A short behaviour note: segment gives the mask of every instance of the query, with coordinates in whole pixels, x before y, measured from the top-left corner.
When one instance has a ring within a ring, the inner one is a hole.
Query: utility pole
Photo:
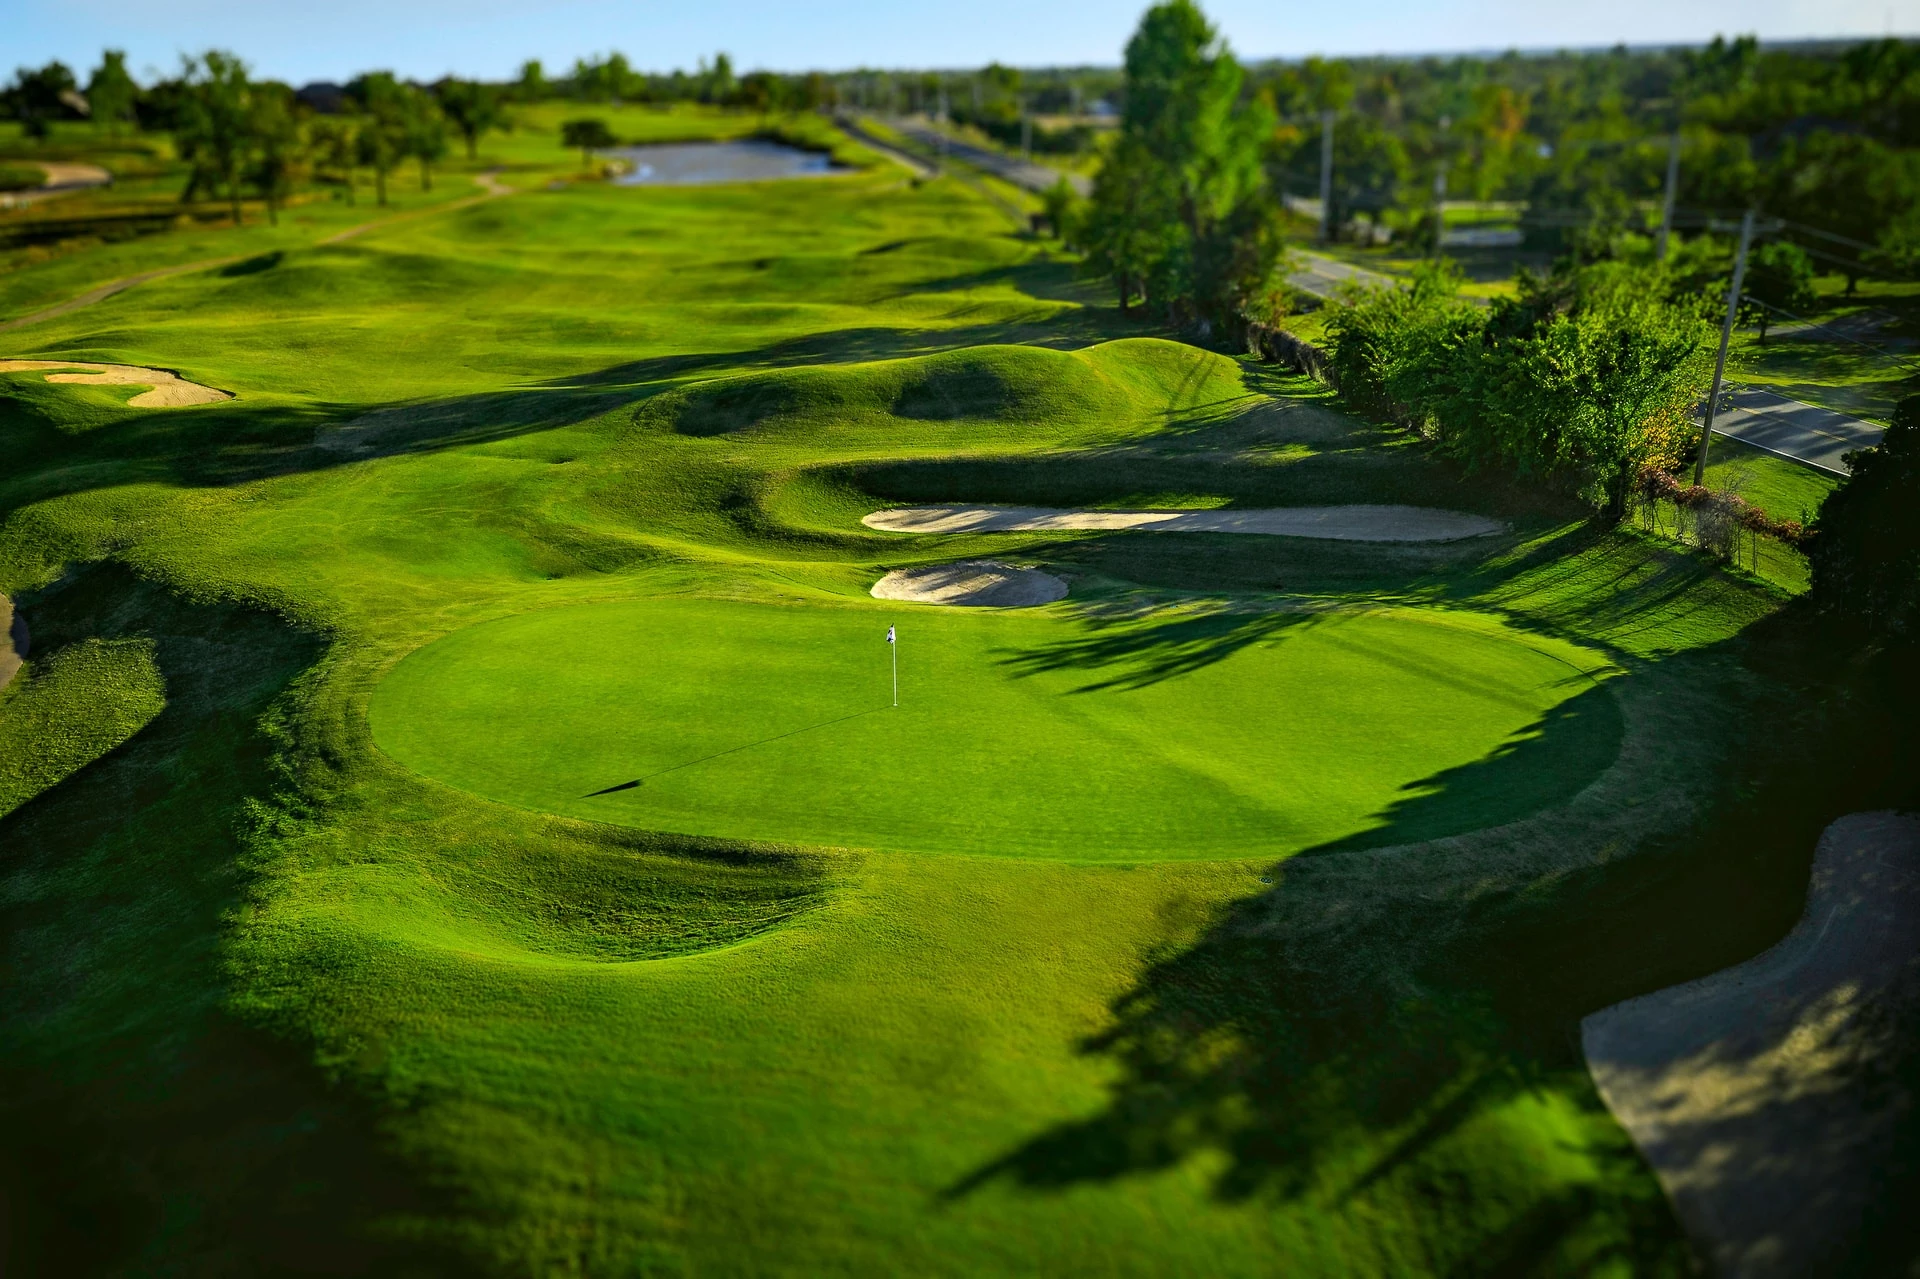
[[[1444,206],[1447,189],[1447,163],[1445,145],[1446,132],[1450,125],[1450,117],[1444,115],[1439,118],[1439,144],[1434,183],[1434,211],[1435,225],[1434,256],[1436,260],[1442,256],[1442,244],[1445,232]]]
[[[1331,243],[1334,233],[1332,190],[1334,132],[1335,112],[1330,108],[1321,111],[1322,136],[1321,142],[1320,191],[1322,210],[1320,237],[1321,243]]]
[[[1703,483],[1714,419],[1723,383],[1724,372],[1731,335],[1736,319],[1755,220],[1755,211],[1750,207],[1743,217],[1740,239],[1728,298],[1728,302],[1710,396],[1706,406],[1702,433],[1693,480],[1696,487]]]
[[[1668,252],[1670,235],[1676,204],[1681,142],[1681,136],[1677,128],[1671,138],[1664,190],[1662,215],[1657,237],[1655,253],[1656,261],[1664,261]]]
[[[1022,144],[1023,161],[1030,165],[1032,161],[1032,116],[1029,101],[1024,96],[1021,100]]]

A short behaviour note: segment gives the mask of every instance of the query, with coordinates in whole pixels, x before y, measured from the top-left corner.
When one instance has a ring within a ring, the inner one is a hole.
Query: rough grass
[[[74,389],[7,378],[0,494],[0,587],[22,598],[46,672],[91,652],[148,652],[167,702],[143,729],[0,817],[0,1157],[15,1269],[259,1274],[298,1266],[353,1271],[867,1273],[1684,1272],[1689,1259],[1651,1178],[1592,1094],[1568,1031],[1592,1007],[1750,955],[1792,922],[1812,833],[1869,778],[1805,767],[1824,731],[1870,742],[1871,716],[1828,687],[1779,614],[1787,598],[1649,537],[1591,527],[1552,500],[1434,464],[1414,445],[1345,418],[1299,383],[1140,334],[968,188],[877,171],[815,182],[692,191],[545,188],[322,247],[289,241],[271,267],[171,279],[17,334],[14,353],[159,364],[240,393],[220,406],[146,414]],[[1082,605],[1143,628],[1170,606],[1257,619],[1265,606],[1404,608],[1488,615],[1538,644],[1600,651],[1621,674],[1441,767],[1294,857],[1120,865],[687,838],[527,811],[422,777],[375,747],[367,708],[385,676],[438,639],[539,610],[680,600],[858,599],[885,568],[988,552],[1071,573]],[[1501,515],[1509,534],[1441,549],[1119,534],[898,539],[860,526],[863,509],[928,494],[1194,504],[1420,499]],[[47,296],[135,261],[115,246],[8,277],[9,297]],[[34,675],[46,724],[85,723],[103,688]],[[1602,768],[1587,749],[1612,713],[1619,743]]]

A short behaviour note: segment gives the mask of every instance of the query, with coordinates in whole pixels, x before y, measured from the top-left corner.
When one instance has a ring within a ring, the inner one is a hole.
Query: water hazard
[[[614,181],[621,185],[689,185],[784,178],[825,176],[848,170],[834,165],[828,155],[758,138],[732,141],[638,146],[607,151],[606,155],[626,161],[630,169]]]

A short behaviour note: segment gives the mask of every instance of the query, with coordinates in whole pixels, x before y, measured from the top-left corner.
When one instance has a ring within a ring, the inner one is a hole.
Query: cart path
[[[0,322],[0,333],[50,320],[104,300],[124,291],[152,281],[230,265],[254,254],[244,253],[207,259],[148,271],[109,282],[52,307]],[[336,244],[377,229],[435,213],[453,212],[493,198],[513,194],[516,189],[497,181],[498,170],[490,170],[474,177],[475,184],[483,187],[483,194],[446,204],[372,220],[318,240],[315,245]]]
[[[880,510],[863,517],[862,523],[877,530],[905,533],[982,533],[1028,531],[1144,531],[1186,533],[1232,533],[1365,542],[1447,542],[1503,531],[1500,522],[1463,512],[1399,505],[1357,505],[1255,509],[1106,511],[967,504]]]
[[[1631,1000],[1591,1015],[1582,1024],[1582,1044],[1598,1091],[1660,1178],[1683,1224],[1716,1273],[1743,1278],[1833,1273],[1874,1195],[1893,1149],[1897,1123],[1916,1098],[1904,1097],[1886,1058],[1894,1027],[1910,1022],[1920,998],[1920,817],[1864,812],[1833,822],[1819,842],[1803,916],[1784,941],[1752,960],[1699,980]]]
[[[21,667],[29,649],[29,637],[24,617],[17,614],[11,601],[7,596],[0,594],[0,690],[5,690]]]

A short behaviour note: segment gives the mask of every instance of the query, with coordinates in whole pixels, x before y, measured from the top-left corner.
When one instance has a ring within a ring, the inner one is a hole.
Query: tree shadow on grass
[[[85,635],[150,637],[167,687],[167,707],[135,737],[0,820],[0,1172],[0,1272],[10,1276],[79,1275],[174,1267],[186,1273],[452,1273],[470,1268],[462,1260],[383,1230],[390,1222],[433,1212],[438,1196],[384,1150],[375,1102],[326,1083],[301,1046],[277,1039],[228,1015],[220,936],[246,889],[237,835],[248,796],[271,790],[267,744],[254,726],[268,705],[319,653],[319,642],[269,617],[235,608],[186,606],[119,570],[100,568],[34,608],[43,653]]]
[[[1864,778],[1828,749],[1851,732],[1839,721],[1740,763],[1695,829],[1643,834],[1633,856],[1607,860],[1599,800],[1540,809],[1578,784],[1619,743],[1619,714],[1604,686],[1575,698],[1486,760],[1426,779],[1388,809],[1378,830],[1298,855],[1267,872],[1274,887],[1224,906],[1194,939],[1163,947],[1111,1007],[1111,1025],[1078,1046],[1117,1072],[1100,1110],[1039,1133],[945,1189],[950,1201],[997,1183],[1046,1192],[1168,1170],[1202,1155],[1219,1162],[1212,1189],[1221,1201],[1363,1206],[1376,1193],[1418,1202],[1432,1270],[1453,1273],[1575,1273],[1610,1260],[1640,1273],[1687,1273],[1691,1263],[1666,1203],[1622,1135],[1601,1116],[1576,1045],[1579,1017],[1621,999],[1736,962],[1769,944],[1797,915],[1807,859],[1823,823],[1859,799]],[[1567,1123],[1494,1119],[1494,1112],[1550,1099],[1589,1115],[1577,1153],[1589,1175],[1489,1202],[1493,1188],[1532,1184]],[[1533,821],[1435,845],[1415,842],[1517,819],[1534,812]],[[1563,837],[1598,853],[1571,857],[1550,847]]]
[[[1316,620],[1316,615],[1304,612],[1220,612],[1143,622],[1123,613],[1105,621],[1096,613],[1087,613],[1094,632],[1034,649],[1001,652],[997,660],[1019,677],[1074,670],[1096,673],[1099,677],[1073,690],[1078,693],[1137,689],[1192,673],[1225,660],[1242,650],[1274,639]]]

